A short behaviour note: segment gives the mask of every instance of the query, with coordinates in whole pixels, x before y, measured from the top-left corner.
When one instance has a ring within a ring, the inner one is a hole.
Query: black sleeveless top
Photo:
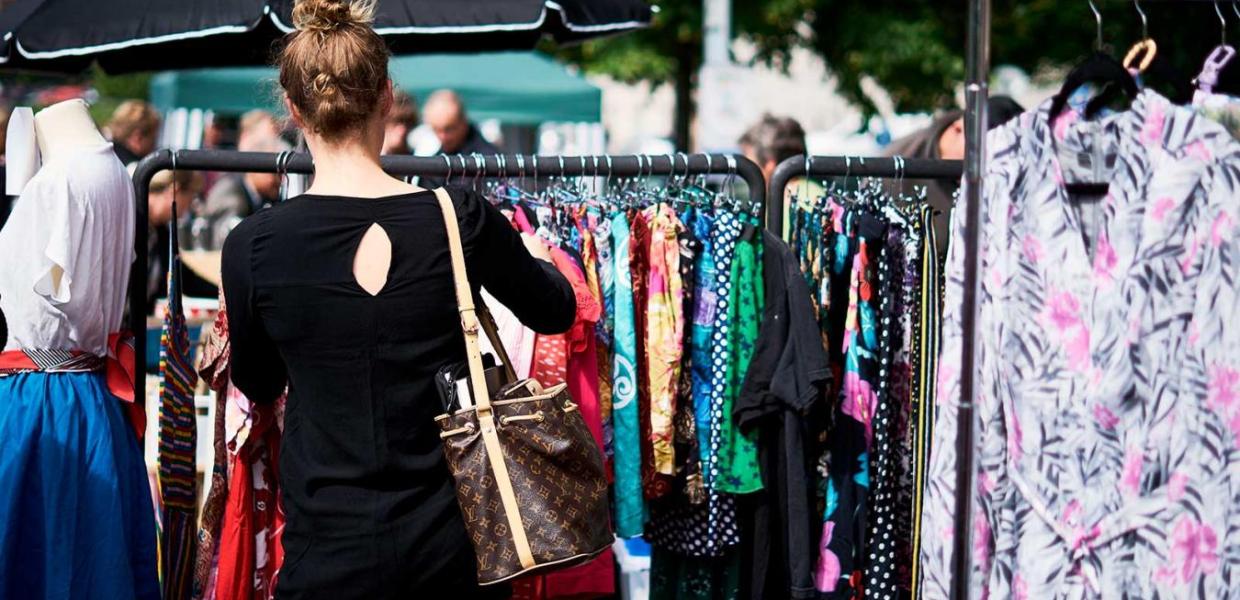
[[[476,586],[474,554],[466,535],[433,418],[443,411],[432,377],[445,364],[465,360],[444,222],[434,192],[426,191],[374,199],[304,195],[261,211],[241,222],[225,242],[222,261],[223,281],[230,327],[232,382],[254,402],[273,402],[288,384],[289,391],[279,466],[287,522],[284,535],[285,562],[279,576],[278,597],[404,598],[415,592],[449,591],[459,596]],[[575,301],[569,283],[550,264],[532,258],[503,215],[473,191],[450,190],[458,215],[471,285],[484,287],[536,332],[551,334],[566,331],[575,319]],[[392,243],[392,258],[386,286],[374,297],[356,282],[351,265],[364,233],[377,222]]]

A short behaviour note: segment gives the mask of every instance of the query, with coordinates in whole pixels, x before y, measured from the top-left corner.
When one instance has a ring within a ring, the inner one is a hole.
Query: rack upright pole
[[[976,416],[974,405],[976,394],[976,336],[978,312],[982,188],[984,180],[990,38],[990,0],[969,0],[968,15],[966,106],[965,123],[966,133],[965,170],[963,194],[965,212],[962,329],[963,340],[960,367],[961,380],[956,439],[956,474],[952,574],[952,597],[956,600],[968,600],[970,596],[974,473],[976,468],[975,448]]]

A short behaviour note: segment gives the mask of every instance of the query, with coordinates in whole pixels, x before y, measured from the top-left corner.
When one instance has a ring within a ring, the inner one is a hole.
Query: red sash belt
[[[135,353],[132,335],[127,332],[109,334],[108,342],[108,355],[103,357],[77,350],[46,350],[20,349],[0,352],[0,376],[34,372],[92,372],[103,371],[109,392],[126,403],[131,422],[141,439],[145,424],[145,414],[141,405],[134,402],[135,376]]]

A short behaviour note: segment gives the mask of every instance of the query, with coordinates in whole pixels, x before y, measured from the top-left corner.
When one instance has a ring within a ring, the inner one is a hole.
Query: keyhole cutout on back
[[[386,232],[378,223],[373,223],[365,233],[355,253],[353,264],[353,273],[358,285],[372,296],[377,296],[386,285],[392,257],[392,248],[391,241]]]

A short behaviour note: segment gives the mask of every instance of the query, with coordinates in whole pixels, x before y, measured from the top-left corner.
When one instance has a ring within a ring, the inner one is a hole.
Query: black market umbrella
[[[96,61],[108,73],[186,68],[266,64],[271,59],[278,40],[293,29],[291,15],[294,0],[15,0],[0,12],[0,69],[77,73]],[[652,8],[643,0],[379,0],[374,28],[385,38],[394,53],[469,52],[533,48],[545,35],[564,45],[648,26]]]

